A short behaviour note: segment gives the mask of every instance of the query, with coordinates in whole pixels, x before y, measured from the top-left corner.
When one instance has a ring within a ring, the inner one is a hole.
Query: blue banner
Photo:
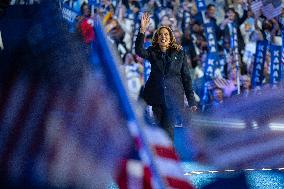
[[[233,52],[235,56],[236,57],[234,57],[236,61],[238,61],[239,64],[239,58],[238,54],[239,56],[238,45],[238,41],[237,28],[235,23],[232,23],[230,26],[230,46],[233,51]]]
[[[231,23],[229,24],[230,38],[230,46],[231,48],[233,53],[233,57],[236,64],[236,70],[237,84],[237,92],[238,90],[237,94],[240,94],[240,79],[239,72],[240,68],[239,67],[240,63],[239,59],[238,42],[237,27],[235,23]]]
[[[270,48],[271,57],[270,74],[270,83],[272,86],[276,85],[280,82],[282,77],[281,62],[281,51],[282,47],[280,46],[272,45],[271,43]]]
[[[67,5],[63,5],[62,10],[62,15],[64,19],[68,22],[72,24],[75,22],[75,19],[79,14],[80,13],[73,10],[68,6]]]
[[[217,42],[214,28],[212,23],[210,22],[211,23],[207,23],[203,26],[205,26],[205,32],[208,45],[208,52],[207,59],[204,72],[205,74],[205,79],[206,81],[211,80],[214,76],[215,70],[217,66],[218,64],[219,66],[219,59]]]
[[[284,26],[282,29],[282,46],[281,57],[281,61],[280,66],[281,68],[280,67],[281,71],[281,76],[283,73],[282,74],[283,70],[284,58]],[[282,78],[281,79],[282,81]]]
[[[99,6],[100,2],[100,0],[88,0],[88,4],[91,5]]]
[[[205,63],[204,73],[205,81],[209,81],[213,79],[215,75],[215,71],[216,67],[218,64],[218,62],[219,58],[217,53],[209,53],[207,56],[206,65]]]
[[[206,9],[206,5],[204,0],[195,0],[198,11],[199,12],[207,10]]]
[[[76,18],[79,14],[80,16],[80,10],[81,6],[84,1],[82,0],[76,0],[78,1],[73,0],[67,1],[61,0],[60,2],[61,6],[62,14],[63,19],[67,21],[69,24],[69,30],[70,32],[74,32],[75,30],[75,24]]]
[[[226,59],[225,61],[226,58],[224,54],[220,55],[219,53],[218,69],[219,67],[221,74],[224,79],[226,75],[225,73],[225,69]]]
[[[205,27],[205,32],[208,45],[208,52],[211,53],[217,53],[218,49],[216,37],[214,27],[212,23],[210,22],[204,25]]]
[[[266,55],[267,45],[267,41],[259,41],[257,42],[256,53],[255,60],[253,69],[252,80],[252,88],[259,87],[262,85],[263,78],[263,74],[264,66]]]
[[[230,24],[229,28],[230,34],[230,47],[235,50],[236,49],[238,50],[238,39],[237,32],[237,28],[235,23],[230,23],[229,26]],[[233,51],[236,52],[237,52],[237,51]]]
[[[206,61],[204,69],[204,77],[205,81],[204,88],[204,92],[202,100],[204,105],[206,104],[209,98],[208,95],[208,88],[206,85],[207,81],[211,81],[214,78],[216,69],[219,64],[219,56],[217,48],[217,42],[214,28],[212,23],[210,22],[205,24],[204,23],[205,28],[205,32],[208,45],[208,52]],[[203,106],[202,111],[204,111],[204,107],[206,106]]]

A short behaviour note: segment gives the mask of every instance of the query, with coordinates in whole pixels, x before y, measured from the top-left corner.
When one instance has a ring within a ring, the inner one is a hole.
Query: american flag
[[[210,153],[210,159],[211,163],[221,169],[233,169],[242,170],[250,168],[256,169],[267,168],[278,168],[284,166],[283,156],[284,158],[284,132],[278,132],[266,130],[258,130],[250,130],[234,131],[234,135],[226,133],[227,136],[223,136],[218,139],[215,143],[209,145],[211,149],[209,153]]]
[[[281,14],[282,8],[281,4],[281,0],[264,0],[263,3],[262,11],[265,17],[270,20],[271,19]]]
[[[216,78],[215,80],[214,78],[214,83],[216,87],[223,89],[227,87],[231,84],[231,81],[223,78]]]
[[[170,139],[160,128],[156,127],[144,127],[143,131],[150,147],[154,154],[154,161],[165,185],[164,188],[190,189],[194,187],[188,182],[188,180],[182,170],[180,161],[178,157]],[[118,179],[119,188],[124,189],[129,189],[133,188],[137,189],[139,188],[143,189],[148,188],[156,188],[152,180],[153,174],[150,169],[148,164],[138,159],[128,159],[122,163],[121,173]],[[138,182],[141,185],[137,185]]]
[[[88,54],[83,43],[77,38],[65,32],[61,22],[59,15],[54,8],[43,6],[30,7],[23,9],[23,15],[30,11],[37,14],[38,21],[35,17],[29,18],[23,17],[19,9],[10,8],[3,21],[15,24],[25,22],[26,26],[22,32],[33,34],[31,39],[24,35],[18,36],[16,30],[8,30],[21,43],[8,43],[4,53],[0,55],[1,61],[0,96],[0,185],[4,188],[64,188],[68,187],[79,188],[106,188],[112,181],[111,174],[114,174],[114,166],[128,149],[131,138],[127,133],[126,122],[122,117],[117,101],[105,81],[100,74],[94,75],[90,70]],[[54,15],[47,19],[43,18],[43,14]],[[44,45],[45,40],[51,42]],[[10,13],[13,19],[9,18]]]
[[[280,168],[284,166],[284,125],[280,118],[283,117],[284,112],[283,109],[284,102],[283,93],[283,89],[279,89],[272,92],[270,88],[267,90],[263,90],[261,95],[259,94],[253,94],[245,99],[239,96],[231,99],[226,102],[208,119],[216,120],[211,122],[216,124],[218,122],[219,126],[223,126],[228,129],[216,129],[215,136],[207,141],[208,148],[206,153],[210,163],[222,170],[225,169],[244,170],[245,169]],[[215,127],[212,125],[211,130]]]
[[[254,1],[253,3],[252,1],[251,8],[252,10],[256,17],[257,15],[257,17],[260,16],[260,12],[261,8],[263,5],[262,1]]]
[[[138,164],[147,167],[151,188],[160,188],[155,179],[157,175],[161,177],[166,188],[193,188],[188,182],[179,166],[179,162],[170,141],[159,128],[146,127],[140,130],[136,123],[128,119],[125,106],[121,106],[121,101],[131,107],[127,96],[123,96],[125,90],[115,69],[108,67],[115,59],[108,46],[105,36],[100,33],[103,29],[96,25],[96,33],[99,39],[93,46],[92,65],[90,63],[90,56],[89,49],[75,36],[68,34],[62,24],[55,2],[48,5],[25,8],[25,13],[30,10],[37,15],[24,20],[28,26],[25,31],[30,37],[20,36],[25,39],[20,43],[11,43],[5,49],[7,53],[0,55],[1,60],[0,93],[0,183],[2,187],[28,188],[106,188],[112,181],[120,160],[125,159],[127,163],[132,161],[125,156],[132,148],[131,144],[135,144],[139,157]],[[149,154],[153,154],[152,159],[157,168],[157,172],[153,171]],[[133,170],[135,163],[132,162],[128,170]],[[13,19],[1,19],[8,22],[15,21],[14,16]],[[135,168],[138,172],[128,172],[139,176],[139,169]],[[147,188],[134,181],[137,187]],[[146,142],[141,136],[141,132],[145,134]],[[116,90],[117,85],[121,86],[120,91]],[[13,7],[9,13],[13,14]],[[51,15],[49,18],[43,15]],[[130,113],[135,114],[129,108]]]

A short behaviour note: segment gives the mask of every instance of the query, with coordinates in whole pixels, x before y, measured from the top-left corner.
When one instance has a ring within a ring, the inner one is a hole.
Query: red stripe
[[[144,170],[143,185],[143,189],[150,189],[154,188],[152,186],[151,179],[152,181],[152,174],[150,168],[148,166],[144,166]]]
[[[121,161],[118,171],[118,176],[116,180],[117,180],[117,183],[120,189],[127,189],[127,169],[126,171],[127,160],[122,160],[124,161]]]
[[[188,182],[187,181],[174,178],[170,177],[165,177],[165,179],[169,187],[173,188],[182,189],[193,189],[194,187]]]
[[[154,148],[154,152],[159,156],[165,158],[172,159],[178,161],[179,159],[173,147],[171,146],[172,147],[167,147],[155,145],[153,148]]]

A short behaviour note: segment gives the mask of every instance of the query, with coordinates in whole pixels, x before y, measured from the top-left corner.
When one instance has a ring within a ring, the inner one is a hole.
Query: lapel
[[[173,50],[171,50],[167,51],[165,58],[162,57],[162,53],[160,49],[156,49],[157,59],[156,63],[157,65],[157,66],[161,72],[162,73],[165,75],[169,72],[174,64],[175,62],[176,64],[177,55],[175,51]]]
[[[167,57],[168,55],[167,63],[165,71],[165,74],[168,74],[169,70],[171,70],[171,69],[174,65],[176,62],[177,56],[175,52],[176,51],[171,50],[169,51]]]
[[[164,62],[164,59],[163,59],[161,50],[158,48],[154,50],[156,51],[155,54],[157,55],[156,60],[156,64],[159,69],[161,72],[162,73],[164,74],[164,65],[165,64],[163,63],[166,63],[166,59],[165,58],[165,62]]]

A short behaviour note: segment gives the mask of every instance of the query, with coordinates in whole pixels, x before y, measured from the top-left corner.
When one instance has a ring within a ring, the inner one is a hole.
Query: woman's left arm
[[[195,98],[194,97],[194,92],[192,88],[192,82],[190,74],[189,64],[187,62],[187,57],[184,51],[182,53],[182,65],[181,72],[182,82],[185,94],[187,98],[189,106],[191,107],[196,106]]]

